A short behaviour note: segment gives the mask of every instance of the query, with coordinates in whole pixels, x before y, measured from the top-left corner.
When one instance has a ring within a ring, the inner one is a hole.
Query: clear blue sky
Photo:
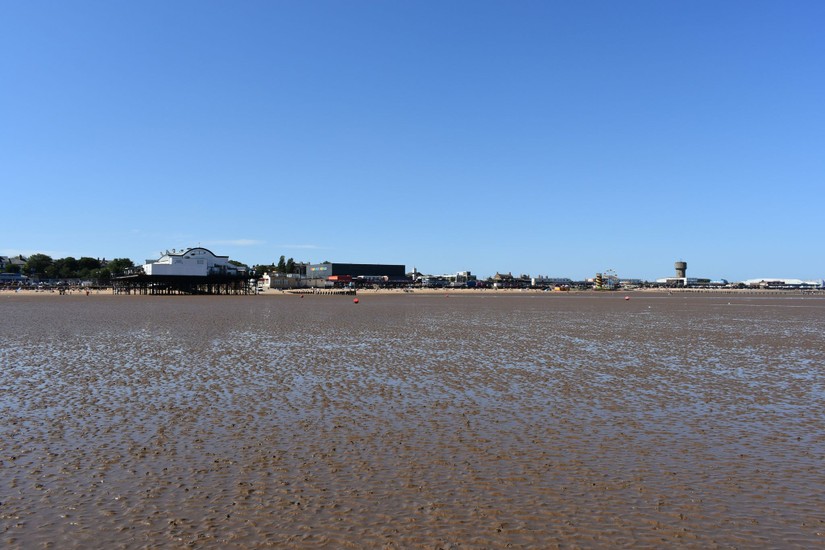
[[[824,278],[823,233],[825,168],[825,1],[439,2],[12,1],[0,3],[0,156],[1,254],[150,258],[165,249],[201,245],[249,264],[276,262],[282,254],[297,260],[404,264],[432,274],[469,270],[484,277],[497,271],[583,278],[610,268],[623,277],[653,278],[671,275],[677,258],[688,261],[688,275],[735,280],[764,276]]]

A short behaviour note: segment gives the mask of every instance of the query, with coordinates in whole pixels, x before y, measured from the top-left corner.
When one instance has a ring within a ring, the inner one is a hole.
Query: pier
[[[256,293],[255,287],[246,274],[234,275],[182,276],[133,274],[121,277],[112,280],[112,289],[114,294],[163,295],[247,295]]]

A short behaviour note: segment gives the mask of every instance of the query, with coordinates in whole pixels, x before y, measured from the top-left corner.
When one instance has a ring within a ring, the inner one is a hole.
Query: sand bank
[[[0,442],[0,542],[11,548],[54,547],[443,547],[816,547],[825,540],[825,484],[821,475],[825,450],[825,299],[642,295],[625,302],[620,296],[567,295],[560,299],[491,292],[461,297],[384,295],[365,296],[356,307],[349,298],[265,299],[261,297],[39,296],[2,300],[5,322],[0,325]]]

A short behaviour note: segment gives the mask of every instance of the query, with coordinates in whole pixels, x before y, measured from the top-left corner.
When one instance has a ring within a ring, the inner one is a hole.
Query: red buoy
[[[358,298],[354,298],[356,299],[353,299],[353,303],[357,304],[359,303],[359,299]]]
[[[630,297],[629,296],[625,296],[624,299],[626,300],[630,300]]]

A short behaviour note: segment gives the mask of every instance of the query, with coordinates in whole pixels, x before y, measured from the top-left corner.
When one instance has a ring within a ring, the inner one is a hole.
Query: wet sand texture
[[[0,543],[8,548],[264,547],[390,548],[591,547],[824,547],[825,532],[825,299],[653,295],[624,300],[622,296],[373,296],[354,305],[349,297],[149,297],[95,295],[47,298],[5,297],[0,303]]]

